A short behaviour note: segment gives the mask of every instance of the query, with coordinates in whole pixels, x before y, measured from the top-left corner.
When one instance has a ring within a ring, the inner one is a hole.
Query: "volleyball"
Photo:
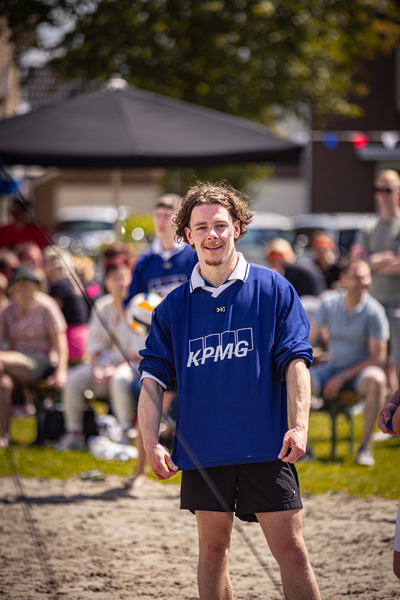
[[[150,328],[153,310],[160,303],[163,298],[159,295],[151,292],[152,293],[142,293],[138,294],[132,298],[128,305],[128,321],[133,330],[140,335],[148,335]]]

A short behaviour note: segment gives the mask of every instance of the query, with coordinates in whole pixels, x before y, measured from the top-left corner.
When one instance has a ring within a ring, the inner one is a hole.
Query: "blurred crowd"
[[[139,258],[131,245],[118,241],[103,248],[95,259],[85,256],[72,256],[70,252],[49,244],[48,232],[30,221],[28,206],[16,199],[11,204],[12,223],[0,228],[0,394],[1,446],[10,443],[9,424],[13,414],[34,414],[36,393],[45,384],[61,392],[65,432],[55,443],[56,450],[85,448],[84,406],[91,397],[107,401],[122,430],[121,444],[130,444],[133,436],[139,451],[138,475],[144,475],[146,468],[140,435],[135,428],[135,417],[140,386],[138,368],[139,352],[144,346],[152,310],[160,299],[189,278],[197,259],[196,253],[186,244],[174,240],[173,214],[179,200],[178,196],[168,193],[157,200],[153,214],[156,237],[150,248]],[[381,171],[375,176],[375,194],[378,210],[377,218],[363,230],[344,260],[328,231],[315,230],[301,257],[286,239],[275,238],[265,246],[265,258],[268,266],[286,278],[296,289],[311,323],[310,340],[314,348],[315,362],[311,370],[313,393],[327,401],[335,400],[343,389],[364,397],[365,428],[357,459],[358,464],[373,465],[371,438],[378,414],[389,394],[398,388],[398,371],[400,363],[400,178],[396,171]],[[178,401],[176,394],[165,393],[164,412],[170,414],[169,423],[173,423]],[[162,433],[170,443],[173,432],[164,424]]]

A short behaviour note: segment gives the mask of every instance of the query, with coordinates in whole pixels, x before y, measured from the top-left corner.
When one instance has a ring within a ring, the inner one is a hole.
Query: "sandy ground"
[[[196,579],[197,539],[195,518],[188,512],[179,510],[179,488],[174,485],[165,485],[149,480],[136,492],[123,492],[121,478],[109,477],[103,482],[84,481],[73,479],[65,481],[32,479],[22,480],[23,489],[30,503],[28,514],[34,519],[34,530],[44,542],[50,568],[56,580],[56,589],[49,590],[35,548],[25,515],[26,509],[12,479],[0,479],[0,599],[25,600],[59,599],[72,600],[166,599],[191,600],[198,598]],[[398,502],[378,498],[365,500],[342,495],[304,498],[304,536],[324,600],[336,600],[350,597],[364,600],[400,598],[400,583],[392,573],[392,547]],[[255,557],[238,531],[234,530],[230,562],[230,571],[236,600],[280,600],[282,596]],[[259,551],[273,576],[279,580],[279,571],[257,524],[243,524],[244,531]]]

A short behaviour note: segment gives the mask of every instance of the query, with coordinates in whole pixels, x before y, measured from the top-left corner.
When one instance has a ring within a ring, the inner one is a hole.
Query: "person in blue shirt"
[[[379,413],[378,424],[382,431],[387,434],[400,436],[400,406],[399,402],[400,398],[400,389],[398,389],[387,401],[385,405]],[[393,559],[393,572],[400,580],[400,504],[399,504],[393,548],[394,552]]]
[[[136,264],[125,305],[135,296],[140,293],[154,292],[164,297],[171,291],[189,279],[192,271],[198,259],[196,253],[192,251],[188,244],[174,241],[175,231],[172,221],[173,214],[178,205],[180,197],[175,194],[165,194],[158,198],[155,206],[153,218],[156,236],[150,249],[143,254]]]
[[[198,260],[197,255],[187,243],[175,241],[175,230],[172,219],[181,197],[176,194],[164,194],[158,198],[155,205],[153,217],[156,236],[150,249],[143,254],[136,264],[125,305],[129,304],[130,300],[139,293],[155,293],[163,297],[189,279],[193,269]],[[147,473],[147,464],[140,433],[139,431],[136,443],[139,453],[136,475],[125,480],[124,489],[135,489],[141,485]],[[168,393],[164,394],[164,413],[167,413],[169,409],[173,410],[178,401],[177,393]],[[173,431],[168,430],[173,437]],[[136,387],[132,392],[136,394]]]
[[[312,349],[308,342],[309,323],[294,288],[280,275],[265,267],[248,264],[242,255],[236,252],[235,244],[246,232],[252,216],[242,195],[226,184],[199,184],[188,191],[175,218],[177,237],[186,241],[196,249],[199,261],[189,281],[173,291],[156,307],[145,349],[141,351],[142,390],[139,402],[139,421],[150,466],[159,480],[166,480],[182,468],[181,507],[195,513],[199,535],[198,585],[201,599],[232,599],[233,594],[227,567],[234,513],[243,520],[259,522],[280,568],[285,597],[312,600],[320,599],[318,588],[308,557],[301,531],[301,504],[295,461],[305,453],[311,392],[308,368],[312,361]],[[164,389],[174,389],[176,383],[179,390],[179,405],[173,456],[158,440]],[[287,398],[291,407],[293,422],[289,429],[287,419]]]

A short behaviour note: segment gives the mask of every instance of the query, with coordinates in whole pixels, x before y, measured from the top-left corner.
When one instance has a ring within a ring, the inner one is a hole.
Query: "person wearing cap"
[[[314,261],[307,257],[303,257],[297,258],[289,242],[282,238],[276,238],[267,243],[265,254],[269,267],[283,275],[293,286],[300,297],[305,296],[319,296],[326,288],[326,283],[322,271]]]
[[[156,236],[150,249],[142,255],[136,264],[126,303],[139,293],[154,292],[164,297],[171,291],[189,279],[195,265],[198,261],[196,252],[192,251],[188,244],[181,242],[176,242],[174,238],[175,232],[172,221],[172,217],[178,205],[180,197],[175,194],[165,194],[158,198],[153,214]]]
[[[12,392],[15,387],[23,388],[34,382],[45,379],[50,384],[55,384],[59,390],[63,388],[67,380],[68,349],[66,335],[67,325],[60,309],[55,301],[40,291],[40,284],[43,280],[44,274],[28,265],[22,265],[14,271],[10,281],[10,302],[0,312],[0,339],[6,342],[8,349],[0,352],[0,415],[1,429],[0,444],[7,447],[9,438],[9,421],[11,412]]]
[[[10,213],[13,220],[8,224],[0,227],[0,248],[4,247],[12,249],[21,244],[27,242],[34,242],[42,249],[48,245],[50,237],[43,225],[40,225],[40,229],[32,220],[30,215],[31,209],[31,201],[15,199],[11,202]]]
[[[335,251],[336,247],[335,242],[329,234],[323,231],[315,231],[311,237],[310,244],[314,254],[313,260],[321,270],[325,279],[327,288],[337,287],[340,275],[340,268],[337,262],[337,255]]]

